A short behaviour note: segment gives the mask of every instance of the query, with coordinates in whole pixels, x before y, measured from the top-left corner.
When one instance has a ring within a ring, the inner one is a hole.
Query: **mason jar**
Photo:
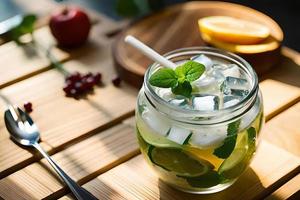
[[[249,165],[254,155],[257,148],[259,134],[264,123],[263,106],[262,96],[258,84],[258,79],[256,74],[252,67],[247,62],[237,55],[227,52],[212,48],[204,47],[194,47],[175,50],[163,56],[177,64],[183,63],[198,55],[204,55],[212,60],[222,71],[222,66],[225,68],[230,65],[237,66],[239,71],[244,73],[249,83],[249,89],[243,98],[235,104],[226,107],[211,110],[187,109],[183,107],[175,105],[166,97],[159,94],[157,88],[153,86],[148,82],[150,77],[158,68],[163,67],[156,63],[150,65],[144,76],[144,82],[137,99],[136,116],[136,132],[141,152],[148,164],[161,180],[173,187],[186,192],[204,194],[217,192],[223,190],[233,184]],[[224,76],[222,76],[219,86],[221,89]]]

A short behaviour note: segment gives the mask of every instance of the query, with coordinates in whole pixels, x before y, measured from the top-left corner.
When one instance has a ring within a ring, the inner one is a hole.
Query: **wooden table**
[[[300,180],[300,127],[300,54],[287,48],[283,48],[281,62],[270,72],[261,78],[260,87],[263,93],[266,118],[267,122],[264,128],[259,149],[250,167],[232,187],[220,193],[209,195],[194,195],[182,193],[171,188],[160,181],[148,167],[140,154],[134,132],[134,113],[136,97],[138,90],[124,83],[120,88],[114,87],[110,81],[115,72],[113,66],[111,52],[111,45],[114,39],[113,33],[120,28],[122,23],[112,21],[103,16],[95,15],[99,22],[93,27],[89,43],[82,48],[72,51],[54,50],[55,56],[63,62],[66,70],[83,72],[90,71],[103,73],[105,87],[97,88],[94,95],[90,95],[87,99],[77,100],[65,97],[62,88],[64,78],[62,74],[49,66],[49,62],[42,55],[17,46],[11,42],[0,45],[0,86],[3,94],[10,98],[12,102],[21,106],[24,101],[31,101],[35,107],[31,115],[41,131],[41,144],[58,164],[73,178],[100,199],[225,199],[274,199],[299,198]],[[21,148],[10,140],[2,118],[0,118],[0,199],[73,199],[69,192],[49,165],[37,152]],[[35,33],[37,38],[45,44],[53,44],[54,41],[47,27],[41,27]],[[5,108],[1,101],[1,113]]]

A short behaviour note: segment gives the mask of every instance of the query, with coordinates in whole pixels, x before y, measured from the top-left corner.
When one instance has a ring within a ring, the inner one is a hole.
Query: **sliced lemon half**
[[[270,31],[268,27],[258,23],[250,21],[240,19],[226,16],[212,16],[210,17],[206,17],[198,20],[198,24],[199,26],[200,32],[221,41],[228,42],[236,44],[256,44],[260,42],[266,38],[270,35]]]

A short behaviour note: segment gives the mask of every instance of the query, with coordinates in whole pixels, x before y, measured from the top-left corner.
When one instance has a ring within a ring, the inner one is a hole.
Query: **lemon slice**
[[[208,35],[218,40],[238,44],[255,44],[260,42],[269,36],[270,32],[269,28],[263,25],[254,22],[226,16],[212,16],[210,17],[206,17],[198,20],[198,24],[199,26],[200,32]]]
[[[206,159],[210,161],[215,167],[217,169],[218,169],[224,160],[219,158],[213,154],[213,149],[201,149],[188,145],[183,149],[186,151],[190,154],[192,155],[196,158],[202,159]]]
[[[218,48],[222,49],[235,53],[250,54],[261,53],[269,51],[272,51],[276,49],[280,46],[280,44],[274,37],[270,36],[267,38],[262,42],[258,44],[247,45],[228,43],[230,42],[224,42],[216,39],[212,37],[207,34],[202,33],[202,38],[205,42],[210,44]]]

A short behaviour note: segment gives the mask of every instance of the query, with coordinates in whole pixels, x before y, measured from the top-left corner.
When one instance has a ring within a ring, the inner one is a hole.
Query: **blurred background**
[[[285,35],[283,44],[300,52],[300,29],[298,25],[300,21],[300,1],[294,0],[230,0],[226,2],[231,2],[245,5],[260,11],[266,14],[275,20],[280,25],[283,30]],[[105,15],[115,20],[122,20],[124,17],[137,18],[160,9],[166,6],[187,1],[188,0],[69,0],[61,1],[57,0],[57,2],[64,3],[72,3],[87,7]],[[27,1],[15,0],[0,0],[0,21],[2,21],[16,15],[24,12],[23,8]],[[40,3],[44,0],[39,0],[38,3]],[[22,6],[20,6],[20,2],[22,2]]]

